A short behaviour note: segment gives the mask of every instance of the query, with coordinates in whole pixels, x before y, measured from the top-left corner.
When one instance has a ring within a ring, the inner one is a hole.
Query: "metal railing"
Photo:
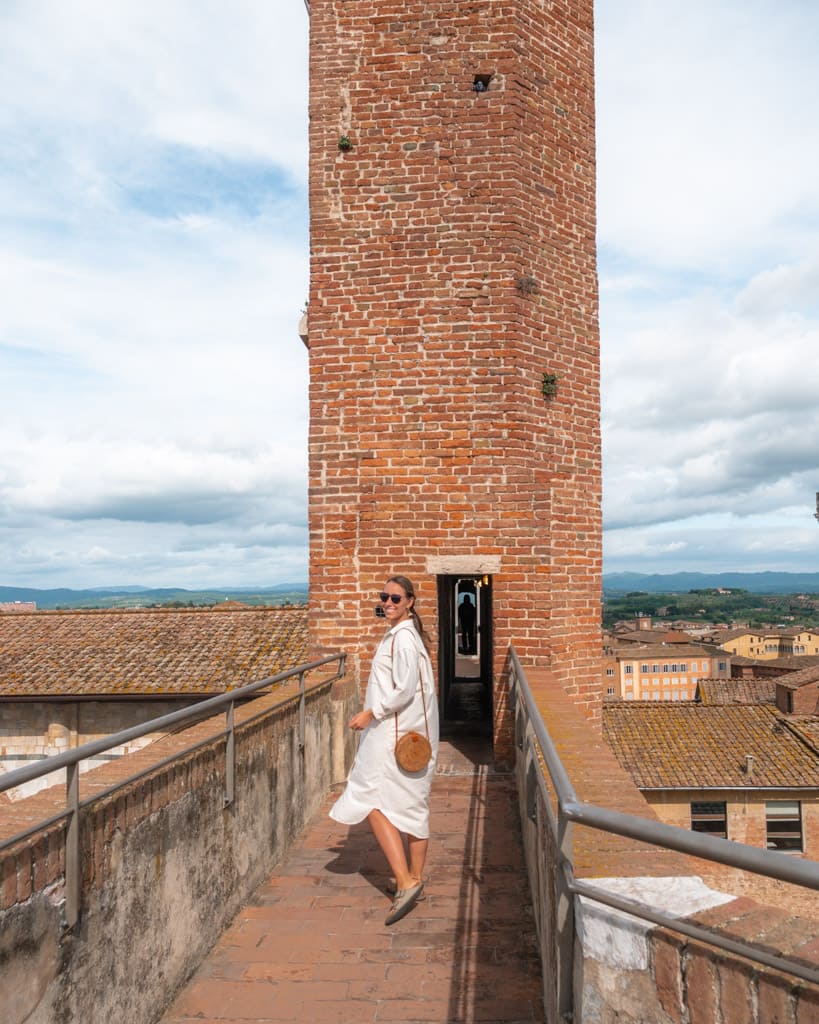
[[[593,805],[579,800],[536,705],[530,687],[514,648],[510,648],[509,686],[515,723],[515,741],[519,756],[524,758],[526,781],[526,814],[536,822],[539,799],[558,851],[556,923],[557,983],[558,1010],[566,1020],[571,1019],[573,998],[572,985],[574,934],[572,896],[578,895],[771,968],[819,985],[819,970],[798,961],[775,954],[663,912],[632,899],[619,897],[575,877],[573,859],[573,825],[579,824],[714,862],[819,891],[819,863],[751,846]],[[546,765],[556,801],[556,809],[540,764]]]
[[[225,739],[224,762],[224,802],[227,807],[235,800],[235,704],[246,700],[259,692],[298,676],[299,685],[298,748],[303,750],[306,724],[305,675],[331,662],[338,662],[336,673],[322,682],[331,682],[344,676],[346,653],[337,653],[287,670],[268,678],[254,682],[119,732],[0,775],[0,793],[66,768],[66,806],[51,816],[0,842],[0,852],[61,821],[65,821],[65,917],[67,926],[72,928],[79,918],[80,894],[80,814],[83,808],[119,790],[220,739]],[[148,734],[179,729],[206,719],[225,708],[225,728],[158,761],[84,800],[79,797],[79,766],[81,762]],[[266,709],[242,721],[243,727],[268,713]]]

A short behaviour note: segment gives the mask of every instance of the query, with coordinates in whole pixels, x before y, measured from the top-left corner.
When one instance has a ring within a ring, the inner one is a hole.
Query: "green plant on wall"
[[[339,138],[338,143],[338,149],[344,152],[348,151],[352,149],[352,141],[348,135],[344,134]]]
[[[558,377],[554,374],[544,373],[542,379],[541,390],[544,398],[552,398],[557,392]]]

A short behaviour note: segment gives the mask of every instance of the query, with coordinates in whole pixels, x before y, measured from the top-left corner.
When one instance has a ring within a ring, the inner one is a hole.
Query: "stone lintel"
[[[427,572],[432,575],[490,575],[500,573],[501,563],[501,555],[440,555],[438,556],[430,556],[427,560]]]

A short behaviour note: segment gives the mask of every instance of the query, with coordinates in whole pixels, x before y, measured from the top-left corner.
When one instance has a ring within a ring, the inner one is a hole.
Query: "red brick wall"
[[[789,687],[777,685],[776,690],[776,705],[784,714],[811,715],[819,713],[819,683],[805,684],[799,687]]]
[[[593,715],[599,705],[601,528],[600,519],[599,371],[595,245],[592,0],[522,0],[475,5],[441,0],[311,0],[310,136],[311,282],[309,305],[310,385],[310,619],[313,644],[350,650],[352,667],[366,668],[379,625],[373,614],[374,596],[390,572],[405,572],[420,586],[420,611],[434,631],[436,584],[427,559],[437,556],[499,556],[493,587],[496,678],[512,641],[525,663],[551,667]],[[558,375],[557,394],[546,400],[541,393],[543,373]],[[475,75],[492,75],[487,92],[472,91]],[[339,151],[340,136],[350,137],[352,150]],[[507,723],[499,723],[496,740],[508,735]]]

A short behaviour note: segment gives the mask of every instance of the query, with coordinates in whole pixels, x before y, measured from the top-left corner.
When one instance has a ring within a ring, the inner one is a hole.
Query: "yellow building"
[[[614,653],[613,666],[610,660],[606,669],[613,674],[607,676],[605,694],[611,699],[653,701],[685,701],[694,699],[698,682],[706,678],[729,678],[731,673],[730,657],[723,652],[693,644],[656,644],[633,648],[621,648]]]
[[[763,631],[756,631],[748,629],[736,630],[722,636],[720,644],[721,648],[730,653],[757,660],[768,660],[785,657],[815,655],[819,655],[819,633],[806,629],[792,628]]]

